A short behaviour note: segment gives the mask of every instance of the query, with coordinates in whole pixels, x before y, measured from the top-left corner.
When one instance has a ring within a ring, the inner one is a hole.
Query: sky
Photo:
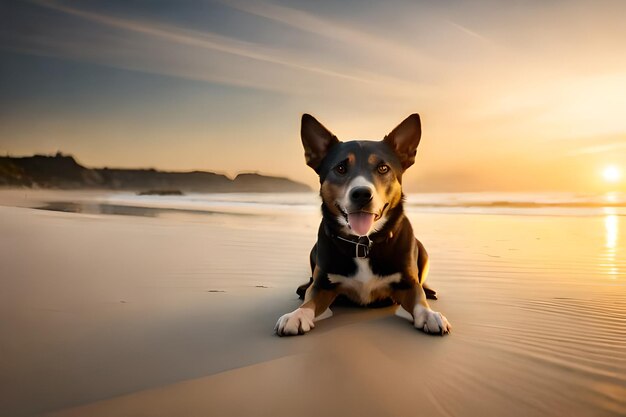
[[[231,175],[252,171],[288,177],[315,186],[318,178],[305,164],[299,136],[300,114],[311,113],[342,140],[361,139],[380,140],[410,113],[421,114],[423,134],[415,166],[405,173],[404,186],[406,191],[626,191],[626,180],[607,184],[601,173],[610,165],[626,171],[626,1],[527,0],[523,1],[345,1],[163,0],[0,1],[0,154],[18,155],[64,152],[73,154],[82,164],[93,167],[151,167],[169,170],[208,170]]]

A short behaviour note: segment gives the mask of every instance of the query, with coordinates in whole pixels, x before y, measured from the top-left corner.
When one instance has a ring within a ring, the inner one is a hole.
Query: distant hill
[[[160,171],[153,169],[121,169],[105,168],[101,169],[87,168],[78,163],[73,156],[59,153],[55,155],[36,155],[28,157],[0,157],[0,186],[63,189],[105,189],[134,191],[153,190],[179,190],[183,192],[301,192],[312,191],[307,185],[280,177],[274,177],[253,173],[240,174],[233,180],[223,175],[205,171],[177,172]]]

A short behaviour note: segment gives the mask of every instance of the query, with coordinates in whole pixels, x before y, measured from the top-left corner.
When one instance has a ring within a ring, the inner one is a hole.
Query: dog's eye
[[[346,174],[347,170],[345,163],[340,163],[342,164],[337,165],[334,169],[337,174],[342,175]]]
[[[388,165],[382,164],[380,164],[377,168],[378,173],[383,174],[385,174],[390,171],[388,170],[390,169]]]

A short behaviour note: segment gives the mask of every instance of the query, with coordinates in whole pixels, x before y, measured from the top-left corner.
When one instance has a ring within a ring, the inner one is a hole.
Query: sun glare
[[[613,165],[608,165],[610,166],[605,167],[602,173],[603,177],[607,182],[611,182],[613,183],[619,181],[621,177],[621,172],[619,168],[617,166]]]

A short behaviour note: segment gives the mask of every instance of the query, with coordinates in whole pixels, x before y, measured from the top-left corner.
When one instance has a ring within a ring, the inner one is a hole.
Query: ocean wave
[[[615,193],[603,194],[549,193],[412,193],[406,195],[405,206],[408,212],[417,212],[422,211],[448,213],[543,215],[572,215],[576,216],[599,215],[613,215],[622,216],[626,215],[626,193]],[[213,211],[240,213],[272,213],[279,212],[302,213],[311,213],[319,210],[320,200],[316,193],[237,193],[191,194],[180,196],[141,196],[129,193],[118,193],[101,198],[103,204],[194,211]]]

